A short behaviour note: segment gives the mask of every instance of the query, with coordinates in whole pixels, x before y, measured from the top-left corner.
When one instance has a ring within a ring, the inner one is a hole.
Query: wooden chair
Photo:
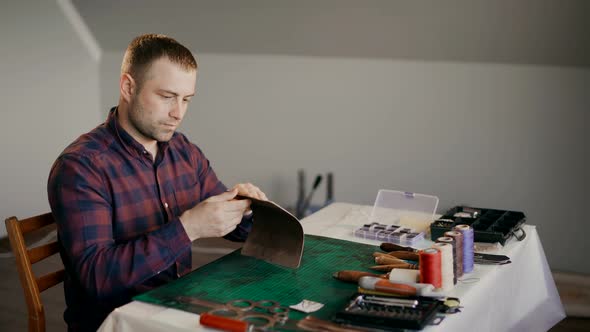
[[[50,212],[42,215],[20,220],[15,217],[11,217],[5,220],[8,235],[14,256],[28,309],[28,319],[29,331],[45,331],[45,314],[43,305],[41,300],[40,293],[62,282],[65,277],[65,272],[63,268],[57,271],[41,276],[37,278],[33,272],[32,265],[53,255],[59,252],[59,243],[56,241],[29,249],[27,249],[24,236],[26,234],[51,224],[55,222]]]

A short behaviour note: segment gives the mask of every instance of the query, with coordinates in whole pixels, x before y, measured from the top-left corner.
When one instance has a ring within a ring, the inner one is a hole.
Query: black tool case
[[[405,297],[404,300],[416,300],[417,304],[412,306],[400,306],[383,304],[371,303],[369,298],[396,298],[394,297],[385,297],[369,295],[356,294],[344,309],[336,313],[332,320],[337,323],[353,327],[365,328],[369,330],[390,331],[420,330],[435,320],[436,315],[444,306],[442,302],[434,298],[420,297]]]
[[[522,240],[527,236],[521,226],[525,223],[526,217],[523,212],[502,210],[469,207],[465,206],[456,206],[447,211],[442,217],[432,223],[430,227],[431,233],[431,238],[434,242],[437,238],[444,236],[444,233],[451,230],[457,225],[463,224],[470,225],[474,230],[474,242],[498,242],[503,245],[511,236],[515,236],[518,240]]]

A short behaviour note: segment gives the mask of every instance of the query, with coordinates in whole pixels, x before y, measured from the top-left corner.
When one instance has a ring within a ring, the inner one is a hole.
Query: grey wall
[[[585,239],[590,230],[586,209],[589,205],[588,182],[588,108],[590,104],[590,69],[468,63],[427,62],[287,56],[198,54],[200,69],[196,94],[181,130],[203,149],[221,178],[228,185],[241,181],[251,181],[259,185],[276,201],[284,205],[292,204],[296,196],[296,169],[305,167],[310,173],[334,171],[336,180],[336,200],[346,202],[372,204],[380,188],[403,190],[435,195],[440,198],[439,212],[457,204],[468,204],[481,207],[521,210],[527,214],[529,223],[537,225],[552,268],[586,273],[590,273],[590,265],[583,251],[588,249]],[[101,66],[103,110],[117,101],[117,81],[122,52],[105,53]],[[323,199],[322,186],[316,201]]]
[[[99,1],[72,0],[104,49],[115,51],[125,48],[131,39],[138,34],[149,32],[169,33],[184,41],[197,53],[298,55],[367,58],[383,58],[554,65],[590,65],[590,2],[586,0],[410,0],[225,0],[142,0],[139,7],[135,1],[103,0]]]
[[[49,211],[46,192],[46,183],[50,167],[57,156],[70,141],[99,123],[99,86],[98,65],[89,54],[55,1],[26,2],[22,1],[3,2],[0,12],[0,82],[0,157],[0,216],[2,220],[9,216],[26,217]],[[3,221],[0,228],[0,236],[7,235]]]

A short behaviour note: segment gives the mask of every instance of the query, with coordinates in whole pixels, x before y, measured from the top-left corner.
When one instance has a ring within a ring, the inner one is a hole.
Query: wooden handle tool
[[[395,268],[400,269],[410,269],[417,270],[419,269],[417,265],[413,264],[405,263],[399,263],[395,264],[379,265],[371,266],[370,269],[378,271],[388,272]]]
[[[374,258],[375,257],[382,256],[387,255],[385,256],[390,256],[401,259],[406,260],[418,261],[419,259],[419,253],[415,252],[403,251],[393,251],[391,252],[385,253],[377,252],[373,253]]]
[[[359,285],[361,288],[383,292],[400,296],[415,296],[418,292],[415,286],[403,283],[398,283],[392,282],[388,280],[368,277],[364,277],[359,280]]]
[[[382,278],[387,278],[390,276],[387,274],[383,274],[381,275],[368,272],[349,270],[344,270],[342,271],[334,272],[333,277],[339,280],[347,282],[357,283],[360,278],[364,276],[368,276]]]
[[[401,251],[418,252],[419,250],[410,247],[406,247],[391,243],[383,243],[380,245],[380,249],[386,252],[397,251]]]
[[[392,251],[387,254],[404,260],[420,261],[419,260],[419,253],[415,252],[403,251]]]
[[[402,263],[407,263],[405,261],[395,257],[387,255],[381,255],[383,256],[378,256],[373,259],[375,259],[375,263],[381,265],[395,264]]]

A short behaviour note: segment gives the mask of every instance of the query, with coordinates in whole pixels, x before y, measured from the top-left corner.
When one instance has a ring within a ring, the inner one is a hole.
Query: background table
[[[538,234],[534,226],[525,225],[527,236],[523,241],[509,240],[499,254],[506,254],[511,258],[512,264],[499,266],[485,265],[476,265],[473,272],[464,276],[450,295],[460,297],[463,308],[461,313],[447,316],[440,326],[429,326],[423,331],[472,331],[477,328],[478,332],[489,331],[546,331],[566,316],[548,266]],[[145,303],[134,301],[117,309],[110,314],[100,328],[100,332],[119,331],[193,331],[197,328],[203,331],[216,331],[199,326],[199,315]],[[352,234],[355,229],[367,222],[372,207],[343,203],[335,203],[302,220],[305,233],[377,245],[379,241],[355,238]]]

